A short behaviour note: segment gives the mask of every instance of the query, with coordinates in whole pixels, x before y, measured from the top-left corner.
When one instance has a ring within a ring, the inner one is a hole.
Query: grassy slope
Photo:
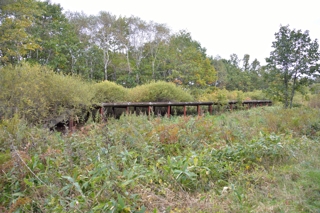
[[[0,154],[0,165],[2,174],[0,178],[0,211],[51,212],[145,212],[268,212],[320,212],[320,148],[319,144],[320,134],[320,110],[301,108],[286,110],[275,107],[268,107],[204,117],[149,118],[145,116],[125,116],[117,120],[109,120],[107,124],[91,124],[72,134],[62,136],[58,133],[49,133],[42,129],[30,128],[22,121],[16,118],[0,122],[0,143],[3,148]]]

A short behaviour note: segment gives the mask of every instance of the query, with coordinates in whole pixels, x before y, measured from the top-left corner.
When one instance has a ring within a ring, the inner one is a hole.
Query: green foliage
[[[92,123],[67,136],[56,133],[50,133],[43,129],[27,126],[25,122],[17,117],[0,121],[0,140],[2,144],[0,152],[0,168],[4,175],[0,176],[0,207],[1,211],[52,212],[157,212],[165,209],[179,212],[212,212],[213,206],[219,212],[244,211],[262,212],[270,208],[291,212],[315,211],[318,207],[319,160],[316,156],[320,150],[318,142],[319,136],[307,130],[319,131],[319,111],[310,109],[296,109],[286,110],[275,107],[223,114],[219,116],[160,118],[152,118],[145,116],[123,116],[118,120],[110,119],[107,125]],[[282,205],[288,201],[291,205]],[[294,195],[296,199],[289,199]]]
[[[256,59],[249,63],[250,55],[245,54],[243,60],[240,60],[236,54],[231,54],[229,60],[223,59],[219,57],[212,59],[212,63],[217,71],[218,75],[218,78],[215,84],[215,86],[221,89],[225,88],[228,90],[240,90],[246,92],[265,89],[269,85],[266,85],[263,78],[264,68],[260,66],[260,62]],[[240,61],[242,61],[243,67],[241,67]]]
[[[210,93],[204,94],[197,99],[200,101],[209,101],[218,102],[223,104],[227,104],[230,101],[237,101],[240,103],[245,100],[262,100],[264,99],[261,91],[250,92],[236,91],[238,90],[233,91],[229,91],[225,89],[217,89]]]
[[[21,0],[15,1],[9,0],[7,1],[2,1],[0,7],[1,5],[0,22],[0,62],[2,65],[19,63],[30,51],[40,50],[40,45],[39,45],[36,37],[27,31],[32,27],[35,15],[39,14],[39,9],[36,0]]]
[[[119,18],[103,12],[97,17],[75,14],[68,14],[72,27],[61,12],[62,8],[49,2],[19,1],[6,0],[0,4],[5,6],[0,16],[1,44],[7,50],[1,49],[3,64],[20,62],[23,58],[34,63],[48,64],[56,70],[66,73],[80,73],[94,79],[106,78],[130,87],[155,79],[169,80],[175,83],[158,81],[128,89],[109,81],[94,84],[83,81],[80,77],[56,73],[43,66],[21,63],[17,66],[0,67],[0,212],[221,212],[317,212],[319,208],[319,145],[320,129],[319,98],[316,91],[310,95],[309,108],[303,106],[287,110],[276,107],[266,107],[210,116],[164,118],[148,116],[124,115],[117,119],[109,119],[107,123],[91,123],[65,135],[57,132],[49,132],[45,129],[31,124],[48,123],[52,119],[65,119],[72,114],[78,116],[94,104],[105,102],[138,101],[193,101],[192,93],[199,101],[218,101],[223,104],[231,100],[265,99],[262,93],[252,89],[265,89],[265,82],[261,81],[263,73],[274,74],[274,85],[281,84],[282,77],[278,70],[261,69],[258,61],[249,62],[250,56],[246,54],[243,59],[243,69],[239,64],[240,60],[234,53],[229,60],[219,59],[211,61],[207,58],[205,49],[187,33],[183,31],[171,36],[166,26],[145,22],[137,18]],[[102,33],[110,33],[110,37],[103,37]],[[102,39],[99,47],[96,39]],[[39,43],[43,51],[37,51]],[[254,91],[247,94],[241,91]],[[215,86],[223,89],[211,89]]]
[[[310,107],[316,108],[320,108],[320,94],[315,94],[317,95],[314,95],[311,97],[309,102],[308,102]]]
[[[268,99],[265,93],[261,90],[255,90],[251,92],[248,92],[244,93],[245,99],[246,100],[268,100]]]
[[[53,4],[49,1],[37,1],[38,13],[33,14],[34,20],[32,27],[27,31],[37,39],[37,44],[41,47],[36,51],[30,51],[26,61],[43,65],[47,65],[56,71],[62,72],[66,74],[70,74],[78,73],[77,69],[79,69],[78,62],[80,53],[82,44],[80,42],[72,26],[62,12],[62,7],[58,4]]]
[[[16,113],[27,120],[32,123],[43,123],[47,122],[51,119],[62,115],[69,116],[72,112],[76,114],[87,107],[91,107],[91,101],[93,97],[93,93],[90,92],[91,84],[82,81],[81,78],[73,76],[66,76],[61,74],[57,74],[45,67],[37,65],[33,66],[24,63],[16,67],[8,66],[0,69],[0,90],[2,91],[0,95],[0,116],[9,117]]]
[[[199,88],[205,88],[212,85],[216,79],[216,72],[209,58],[200,43],[192,39],[191,34],[184,31],[174,34],[166,25],[142,20],[138,17],[118,17],[102,10],[97,16],[89,16],[83,13],[75,12],[63,13],[61,5],[47,1],[23,0],[6,0],[1,3],[0,26],[0,53],[2,65],[15,64],[25,61],[48,66],[57,72],[62,72],[66,74],[81,74],[86,78],[98,80],[109,80],[130,87],[143,84],[152,80],[175,81],[181,82],[186,86],[195,86]]]
[[[3,152],[7,152],[10,150],[9,148],[12,142],[13,142],[17,145],[21,146],[25,146],[26,145],[26,141],[24,141],[24,138],[28,138],[28,136],[26,135],[27,123],[20,119],[19,120],[18,114],[15,114],[12,118],[8,119],[5,119],[1,120],[0,125],[0,129],[1,127],[0,133],[3,137],[0,140],[0,144],[2,148],[1,151]]]
[[[129,90],[129,101],[136,102],[148,102],[152,101],[156,102],[167,101],[174,101],[179,102],[179,101],[183,102],[192,101],[192,97],[188,92],[184,91],[182,87],[177,86],[173,83],[163,82],[164,81],[160,81],[158,82],[154,82],[136,87]]]
[[[216,79],[216,72],[215,68],[211,65],[211,61],[206,56],[206,50],[201,47],[200,43],[192,39],[190,33],[184,31],[180,31],[180,32],[172,36],[170,40],[169,51],[169,57],[166,59],[169,61],[171,72],[167,79],[173,82],[178,82],[176,83],[192,87],[200,87],[200,88],[204,86],[213,85]]]
[[[320,83],[315,83],[310,86],[310,90],[312,94],[320,94]]]
[[[272,47],[275,49],[270,53],[270,57],[266,60],[268,64],[269,72],[267,75],[268,80],[271,84],[268,92],[271,97],[273,96],[283,102],[285,108],[292,107],[293,105],[293,99],[296,91],[299,91],[303,85],[307,85],[309,83],[308,78],[312,77],[319,70],[319,66],[318,62],[320,58],[319,45],[316,39],[313,42],[309,36],[309,32],[307,31],[303,33],[301,30],[290,30],[288,26],[281,26],[279,31],[275,35],[276,41],[273,42]]]
[[[93,85],[94,95],[94,101],[95,103],[114,102],[124,102],[128,100],[129,99],[128,94],[128,89],[125,88],[120,85],[117,85],[116,83],[108,81],[102,81],[104,82],[97,83]]]

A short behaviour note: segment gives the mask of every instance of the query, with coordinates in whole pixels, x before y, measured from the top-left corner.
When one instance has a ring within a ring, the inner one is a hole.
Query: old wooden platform
[[[169,118],[172,114],[172,107],[179,106],[183,107],[183,115],[186,116],[187,114],[187,106],[196,106],[198,115],[202,115],[202,111],[201,107],[206,106],[208,114],[213,114],[213,106],[223,107],[224,105],[228,110],[232,110],[241,106],[246,109],[253,107],[264,106],[268,106],[272,105],[272,101],[268,100],[251,100],[249,101],[245,101],[238,103],[238,101],[230,101],[226,104],[222,104],[217,102],[131,102],[109,103],[102,103],[99,107],[101,116],[104,116],[104,110],[108,107],[112,109],[114,113],[116,108],[125,108],[126,114],[132,111],[136,113],[137,108],[140,107],[147,108],[147,114],[149,115],[153,112],[155,112],[156,107],[165,107],[167,110],[167,115]]]

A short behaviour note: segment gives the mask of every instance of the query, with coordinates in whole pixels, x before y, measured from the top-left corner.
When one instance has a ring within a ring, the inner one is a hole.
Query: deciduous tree
[[[300,30],[290,29],[289,26],[280,26],[279,32],[275,33],[275,40],[272,44],[273,50],[270,54],[270,57],[266,59],[269,70],[269,77],[271,85],[269,92],[269,94],[273,95],[279,98],[279,100],[283,101],[285,108],[292,107],[293,98],[296,91],[308,82],[308,78],[312,77],[319,69],[319,61],[320,57],[318,40],[311,40],[308,31],[303,32]]]
[[[216,71],[209,58],[207,57],[205,48],[201,47],[200,43],[192,39],[190,33],[185,31],[181,31],[178,33],[173,35],[170,40],[169,47],[169,52],[167,60],[171,70],[170,76],[167,78],[173,81],[178,80],[184,85],[200,87],[214,85],[216,80]]]
[[[0,62],[4,65],[9,63],[11,64],[18,63],[22,60],[27,58],[28,51],[33,51],[40,48],[40,46],[37,41],[34,35],[28,33],[28,29],[32,26],[34,20],[34,16],[40,13],[36,0],[7,0],[5,1],[1,1],[0,8]]]

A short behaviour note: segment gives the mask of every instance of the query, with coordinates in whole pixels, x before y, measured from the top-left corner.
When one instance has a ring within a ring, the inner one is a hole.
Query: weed
[[[36,127],[30,127],[24,120],[17,117],[1,121],[0,126],[2,148],[0,152],[0,166],[2,175],[0,177],[0,211],[9,212],[166,212],[317,212],[319,208],[319,139],[318,134],[319,112],[315,109],[305,108],[286,110],[276,107],[271,107],[221,114],[217,116],[157,118],[145,116],[128,115],[115,119],[109,119],[107,124],[90,123],[69,135],[63,135]]]

